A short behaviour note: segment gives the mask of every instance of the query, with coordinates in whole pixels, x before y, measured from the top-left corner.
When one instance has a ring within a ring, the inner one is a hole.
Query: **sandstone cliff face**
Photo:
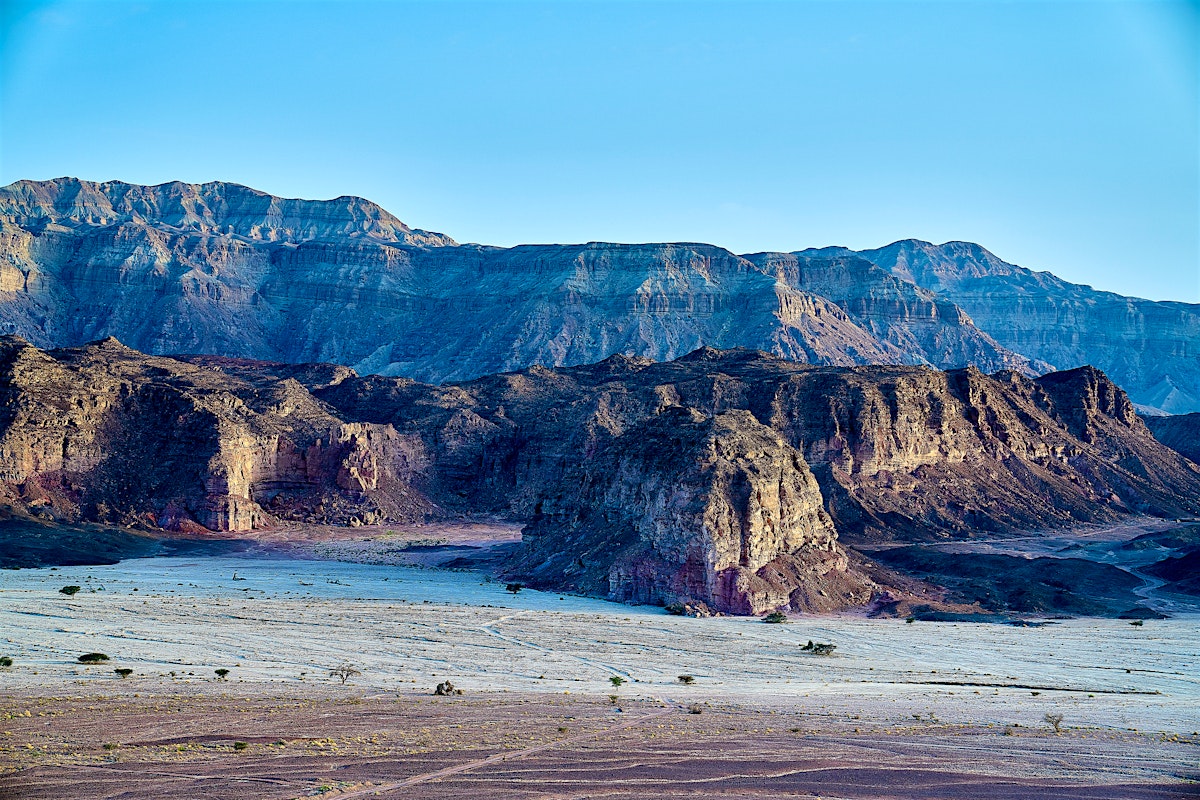
[[[873,584],[852,572],[829,517],[823,509],[820,489],[799,452],[745,411],[731,411],[709,417],[694,409],[674,408],[628,430],[605,445],[583,464],[570,468],[559,486],[540,499],[517,566],[536,581],[561,586],[565,578],[575,588],[603,594],[614,600],[644,603],[699,599],[720,610],[749,614],[784,607],[810,611],[864,604],[870,597]]]
[[[554,370],[539,368],[439,388],[375,376],[348,379],[316,393],[348,419],[384,423],[421,437],[433,459],[431,491],[443,507],[481,510],[531,521],[519,568],[539,585],[565,585],[621,598],[670,600],[688,595],[722,608],[761,609],[787,595],[796,608],[844,605],[865,592],[868,582],[844,562],[842,550],[821,545],[826,513],[843,541],[920,540],[1068,526],[1082,522],[1115,520],[1132,511],[1175,516],[1200,511],[1200,469],[1153,439],[1119,389],[1095,370],[1083,369],[1032,380],[1010,370],[989,377],[974,369],[942,372],[912,367],[815,368],[753,352],[703,349],[668,364],[617,356],[595,365]],[[823,513],[812,511],[809,473],[819,488]]]
[[[857,273],[843,271],[840,300],[821,296],[817,265],[809,264],[806,284],[791,271],[700,244],[524,246],[508,249],[457,245],[446,236],[413,230],[369,202],[352,197],[323,202],[278,199],[234,184],[137,186],[63,179],[46,182],[23,181],[0,190],[0,332],[19,335],[40,347],[71,346],[112,335],[145,352],[196,353],[294,362],[331,361],[373,372],[441,382],[531,366],[591,363],[618,352],[669,360],[701,346],[751,346],[799,361],[823,364],[925,363],[944,368],[973,363],[990,370],[1004,366],[1037,371],[977,330],[952,304],[914,295],[920,291],[878,272],[866,298],[853,294]]]
[[[83,348],[42,352],[13,337],[0,339],[0,489],[8,504],[63,519],[111,520],[172,528],[248,529],[285,517],[341,522],[487,513],[529,523],[523,547],[511,568],[535,584],[642,602],[701,601],[721,610],[747,614],[777,607],[826,610],[861,604],[876,590],[841,543],[958,537],[1116,519],[1130,511],[1175,516],[1200,513],[1200,468],[1153,438],[1122,391],[1090,367],[1031,379],[1009,370],[988,377],[973,368],[942,373],[923,367],[813,367],[754,351],[701,349],[669,363],[617,355],[593,365],[553,370],[541,367],[441,387],[381,376],[359,377],[345,368],[196,356],[183,360],[141,355],[109,339]]]
[[[243,381],[209,367],[198,367],[171,359],[146,357],[111,339],[76,350],[42,352],[11,336],[0,340],[0,476],[7,502],[69,521],[85,519],[179,529],[247,530],[271,524],[277,515],[342,522],[357,519],[409,519],[427,514],[431,506],[410,484],[425,462],[420,442],[399,435],[388,426],[343,422],[328,412],[295,379]]]
[[[980,246],[960,241],[938,245],[907,239],[876,250],[864,250],[857,254],[904,280],[911,281],[957,304],[1003,347],[1063,370],[1090,364],[1102,370],[1129,393],[1134,402],[1175,414],[1200,411],[1200,305],[1175,302],[1155,302],[1098,291],[1061,280],[1048,272],[1036,272],[1004,262]]]

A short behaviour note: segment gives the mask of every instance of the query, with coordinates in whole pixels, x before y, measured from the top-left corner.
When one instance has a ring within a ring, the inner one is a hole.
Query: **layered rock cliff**
[[[1151,301],[1118,295],[1067,282],[1047,272],[1035,272],[1003,261],[977,244],[953,241],[940,245],[906,239],[878,249],[860,251],[856,255],[963,308],[978,326],[1005,348],[1064,370],[1089,364],[1100,369],[1127,391],[1135,403],[1177,414],[1200,411],[1200,306],[1195,304]],[[804,251],[813,255],[830,255],[827,251]]]
[[[524,543],[511,568],[535,584],[642,602],[701,601],[721,610],[748,613],[782,606],[821,611],[864,603],[877,588],[840,543],[956,537],[1111,520],[1131,512],[1176,516],[1200,513],[1200,468],[1153,439],[1122,391],[1094,369],[1082,369],[1030,379],[1010,370],[987,376],[974,369],[940,372],[922,367],[813,367],[754,351],[701,349],[671,363],[615,355],[598,364],[553,370],[540,367],[441,387],[381,376],[359,377],[345,367],[254,362],[229,358],[144,356],[110,339],[81,348],[43,352],[11,336],[0,340],[0,487],[9,505],[56,519],[110,521],[175,528],[238,530],[271,525],[280,517],[342,522],[489,514],[527,523]]]
[[[502,370],[593,362],[617,352],[670,360],[701,346],[750,346],[800,361],[832,365],[900,363],[1042,370],[981,333],[962,311],[876,269],[856,295],[864,264],[807,264],[805,270],[743,258],[708,244],[522,246],[508,249],[456,244],[443,235],[412,230],[383,210],[357,197],[321,202],[281,199],[232,184],[138,186],[62,179],[44,182],[22,181],[0,190],[0,329],[43,347],[73,346],[110,335],[151,354],[190,352],[295,362],[330,361],[373,372],[437,381],[465,379]]]
[[[421,443],[388,427],[339,420],[292,377],[279,378],[264,369],[247,381],[215,368],[139,354],[110,339],[79,349],[42,352],[12,336],[0,338],[0,481],[6,503],[64,521],[90,520],[182,530],[247,530],[269,524],[278,516],[339,522],[423,518],[432,506],[410,487],[411,476],[426,466]]]
[[[46,347],[80,344],[110,335],[151,353],[193,352],[294,362],[331,361],[374,372],[431,381],[462,380],[496,371],[594,362],[616,352],[669,360],[701,346],[747,346],[816,365],[926,364],[939,368],[1013,369],[1029,375],[1090,364],[1102,369],[1144,406],[1179,413],[1200,410],[1200,312],[1195,304],[1151,302],[1093,290],[1004,262],[976,244],[906,241],[862,252],[834,248],[743,256],[702,244],[460,246],[444,235],[414,229],[360,197],[317,202],[277,198],[233,183],[140,185],[64,180],[21,181],[0,190],[0,329]]]

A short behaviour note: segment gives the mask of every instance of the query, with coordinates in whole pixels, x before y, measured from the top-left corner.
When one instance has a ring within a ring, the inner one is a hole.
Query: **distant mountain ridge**
[[[879,249],[862,251],[857,254],[900,278],[906,279],[957,304],[1004,347],[1064,369],[1090,364],[1102,369],[1140,404],[1174,414],[1200,410],[1200,305],[1128,297],[1065,281],[1048,272],[1036,272],[1003,261],[977,244],[953,241],[939,246],[914,240],[903,240]]]
[[[1135,300],[1080,287],[1003,262],[976,244],[905,241],[859,253],[841,248],[741,255],[707,244],[458,245],[451,237],[411,228],[372,202],[351,196],[324,201],[282,199],[232,183],[136,185],[64,179],[19,182],[0,189],[0,333],[16,334],[41,347],[74,346],[110,335],[149,353],[202,353],[290,362],[329,361],[371,372],[441,382],[530,367],[591,363],[618,353],[669,361],[702,346],[755,348],[801,362],[825,365],[887,364],[1016,371],[1030,376],[1091,363],[1112,375],[1138,405],[1177,412],[1200,410],[1200,306]]]
[[[445,235],[412,229],[375,203],[358,197],[345,196],[325,201],[280,198],[238,184],[223,182],[196,184],[172,182],[150,187],[116,181],[97,183],[71,178],[63,178],[47,181],[18,181],[0,191],[0,215],[9,216],[19,227],[44,230],[47,225],[67,228],[102,227],[132,223],[172,232],[235,236],[257,241],[298,243],[318,239],[365,237],[380,241],[416,245],[451,246],[457,243]]]

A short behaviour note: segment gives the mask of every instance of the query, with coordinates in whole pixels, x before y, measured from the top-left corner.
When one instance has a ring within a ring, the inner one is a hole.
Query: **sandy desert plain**
[[[858,614],[791,618],[788,624],[768,625],[754,617],[684,618],[661,610],[526,589],[514,594],[481,571],[430,568],[462,554],[513,545],[516,527],[470,526],[355,532],[352,542],[286,533],[237,555],[134,558],[110,565],[0,571],[0,651],[15,663],[0,672],[0,799],[50,798],[736,798],[1179,798],[1200,796],[1200,612],[1176,606],[1168,620],[1061,619],[1040,627],[870,619]],[[832,655],[818,657],[800,649],[810,640],[837,645]],[[360,671],[343,685],[329,670],[345,662]],[[433,687],[446,679],[463,693],[435,697]],[[84,666],[77,656],[105,652],[109,662]],[[1108,533],[1083,544],[1094,549],[1125,534]],[[58,591],[69,584],[83,587],[71,597]],[[1057,732],[1046,716],[1063,718]]]

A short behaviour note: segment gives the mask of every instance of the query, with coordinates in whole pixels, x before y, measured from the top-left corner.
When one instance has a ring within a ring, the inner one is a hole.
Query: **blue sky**
[[[903,238],[977,241],[1010,261],[1101,288],[1151,298],[1200,302],[1200,4],[1192,2],[893,2],[557,3],[5,2],[0,93],[0,182],[63,176],[138,182],[229,180],[287,196],[322,198],[354,193],[375,200],[410,224],[477,242],[706,241],[744,252],[839,244],[863,249]]]

